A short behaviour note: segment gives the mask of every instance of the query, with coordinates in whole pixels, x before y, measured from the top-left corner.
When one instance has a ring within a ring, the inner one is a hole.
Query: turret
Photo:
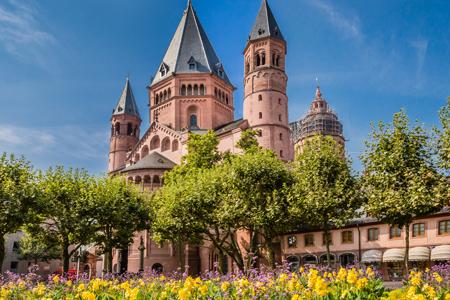
[[[285,72],[285,59],[287,52],[286,42],[266,0],[263,0],[262,4],[248,40],[244,53],[244,70],[245,74],[244,91],[244,108],[243,115],[248,121],[251,128],[259,131],[259,144],[265,148],[273,150],[282,160],[293,160],[293,149],[290,137],[290,129],[288,121],[288,98],[286,93],[287,81],[287,76]]]
[[[111,129],[110,146],[108,171],[111,173],[118,171],[125,167],[125,162],[127,154],[136,144],[139,140],[141,119],[134,97],[129,79],[127,77],[124,89],[116,106],[113,111],[111,119]]]

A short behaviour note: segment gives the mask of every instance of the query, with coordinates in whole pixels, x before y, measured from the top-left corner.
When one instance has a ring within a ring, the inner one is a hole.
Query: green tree
[[[405,226],[405,242],[406,246],[405,261],[405,268],[408,272],[408,265],[410,228],[413,218],[423,216],[440,210],[443,206],[444,201],[448,201],[445,195],[448,191],[448,184],[447,189],[443,189],[442,178],[436,170],[429,144],[429,137],[421,126],[417,124],[410,128],[408,116],[402,111],[394,115],[392,124],[379,123],[378,128],[373,128],[372,139],[366,143],[366,152],[361,156],[364,167],[363,185],[368,199],[366,210],[368,214],[392,226],[397,225],[401,228]]]
[[[437,145],[438,145],[437,149],[440,157],[440,166],[448,172],[450,169],[450,96],[447,101],[447,105],[442,108],[439,113],[440,120],[441,124],[441,129],[437,130],[438,134],[438,141]]]
[[[145,194],[141,193],[133,186],[127,184],[124,178],[117,177],[97,178],[92,190],[91,199],[89,204],[91,212],[95,221],[91,228],[94,233],[93,241],[99,250],[99,254],[105,254],[106,259],[104,272],[112,272],[112,251],[114,248],[121,249],[127,249],[133,240],[134,233],[149,228],[149,204]]]
[[[0,157],[0,245],[0,269],[2,265],[5,255],[5,238],[6,234],[13,233],[17,231],[27,221],[36,202],[36,193],[33,170],[30,164],[23,158],[17,158],[12,155],[8,156],[5,152]]]
[[[249,129],[242,132],[240,139],[237,144],[237,148],[241,149],[245,152],[256,150],[260,149],[260,147],[256,137],[258,136],[258,131]]]
[[[300,224],[304,223],[311,227],[320,229],[324,232],[325,243],[327,251],[327,263],[330,264],[330,230],[334,227],[340,227],[344,225],[351,219],[355,217],[357,209],[361,207],[363,200],[356,179],[352,174],[350,161],[345,157],[344,149],[331,136],[318,136],[313,138],[305,144],[302,152],[297,156],[293,166],[293,171],[295,178],[295,183],[290,192],[290,214],[293,218],[294,224]]]
[[[18,253],[21,260],[33,261],[36,264],[41,261],[49,262],[49,260],[56,259],[60,258],[61,250],[58,244],[48,244],[46,239],[44,240],[38,236],[34,236],[27,234],[20,239],[19,244],[19,248]]]
[[[66,171],[63,167],[57,167],[55,168],[50,168],[45,172],[41,172],[38,177],[38,187],[40,194],[38,201],[38,206],[39,222],[31,223],[27,224],[27,231],[34,235],[40,236],[44,244],[51,245],[58,244],[61,248],[61,256],[63,263],[63,271],[67,272],[69,268],[69,261],[71,256],[83,245],[87,245],[90,241],[93,235],[93,224],[95,220],[92,213],[89,208],[89,202],[93,179],[83,170],[76,170],[70,169]]]

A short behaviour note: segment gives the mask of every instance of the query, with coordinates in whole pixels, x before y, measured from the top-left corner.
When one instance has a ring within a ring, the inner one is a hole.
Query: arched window
[[[161,151],[163,152],[169,150],[170,150],[171,144],[170,139],[169,137],[165,137],[162,141],[161,146]]]
[[[156,184],[160,184],[161,183],[160,178],[158,175],[154,175],[153,179],[153,183]]]
[[[190,116],[189,127],[189,128],[196,129],[194,128],[198,128],[198,124],[197,115],[193,114]]]
[[[323,264],[327,263],[327,254],[324,254],[320,256],[320,263]],[[335,263],[336,259],[335,255],[330,253],[330,263]]]
[[[118,135],[120,134],[120,127],[121,127],[119,122],[118,121],[115,125],[115,134]]]
[[[279,97],[278,102],[281,106],[282,102],[281,104],[281,98],[280,99]]]
[[[339,259],[342,267],[343,266],[346,267],[344,266],[350,265],[354,263],[356,258],[354,254],[352,253],[346,253],[341,255],[340,255]]]
[[[141,184],[142,180],[143,179],[139,176],[136,176],[134,182],[136,184]]]
[[[200,86],[200,95],[205,95],[205,87],[202,83]]]
[[[170,100],[171,96],[171,90],[169,87],[168,92],[168,97]]]
[[[163,273],[163,267],[160,263],[156,263],[152,265],[152,271],[155,273],[159,274]]]
[[[259,112],[259,119],[262,119],[262,112]]]
[[[222,100],[222,96],[223,98],[222,93],[222,92],[220,89],[218,93],[219,95],[219,99]]]
[[[307,255],[302,258],[303,265],[304,264],[317,264],[317,257],[313,255]]]
[[[168,97],[167,90],[165,90],[163,95],[164,99],[163,97],[164,101],[167,100]]]
[[[258,98],[259,101],[262,101],[263,97],[262,99],[262,95],[259,95]]]
[[[188,85],[187,90],[187,95],[192,95],[192,85]]]
[[[155,135],[157,136],[155,136],[151,139],[150,146],[150,150],[152,150],[156,149],[160,147],[160,140],[159,136]]]
[[[280,57],[281,56],[277,55],[275,63],[276,66],[279,66],[280,64]]]
[[[272,65],[276,66],[276,55],[274,52],[272,55]]]
[[[145,175],[143,181],[144,179],[144,184],[150,184],[151,182],[151,177],[149,175]]]
[[[198,95],[199,94],[198,85],[196,84],[195,83],[194,87],[193,91],[194,89],[194,95]]]
[[[257,54],[256,55],[256,66],[260,66],[261,64],[261,58],[259,53]]]
[[[265,65],[266,63],[266,56],[264,51],[261,56],[261,65]]]
[[[283,158],[283,150],[280,150],[280,157]]]
[[[128,177],[127,181],[129,182],[127,183],[133,183],[133,177]]]
[[[157,93],[155,96],[155,105],[158,105],[159,101],[159,96]]]
[[[282,120],[282,116],[283,115],[279,114],[279,119],[280,123]]]
[[[283,134],[281,132],[279,135],[279,139],[282,140],[283,140]]]
[[[179,143],[178,140],[173,140],[172,145],[172,151],[177,151],[179,147]]]
[[[163,92],[160,92],[159,96],[160,100],[161,103],[164,99],[164,95]]]
[[[141,156],[142,158],[146,157],[149,153],[149,149],[147,145],[143,147],[141,151]]]
[[[217,99],[218,96],[218,92],[217,88],[214,88],[214,94]]]
[[[127,135],[132,135],[133,133],[133,125],[132,123],[128,123],[127,126]]]
[[[137,152],[137,154],[135,154],[134,161],[135,163],[139,161],[140,160],[140,156]]]
[[[293,272],[297,271],[299,269],[300,263],[300,259],[296,256],[290,256],[286,258],[288,265],[290,271]]]
[[[226,104],[229,104],[229,99],[227,94],[226,97]]]
[[[181,88],[181,95],[184,96],[186,95],[186,85],[183,84]]]

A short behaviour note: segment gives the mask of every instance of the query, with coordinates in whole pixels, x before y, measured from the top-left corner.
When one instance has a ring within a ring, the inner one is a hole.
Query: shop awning
[[[409,249],[409,261],[428,261],[430,257],[430,249],[426,247],[415,247]]]
[[[431,260],[436,261],[450,261],[450,245],[440,245],[442,246],[437,246],[431,250]]]
[[[374,263],[381,262],[382,258],[382,251],[378,250],[367,250],[369,251],[365,251],[362,255],[361,262],[364,263]]]
[[[384,252],[383,257],[383,262],[399,262],[404,261],[405,255],[405,249],[401,249],[393,248],[394,249],[389,249]]]

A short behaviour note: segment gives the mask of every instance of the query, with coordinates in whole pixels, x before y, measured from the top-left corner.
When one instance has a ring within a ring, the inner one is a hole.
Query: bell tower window
[[[266,56],[264,51],[261,56],[261,65],[265,65],[266,63]]]
[[[198,116],[194,114],[190,116],[189,128],[193,129],[198,128],[197,117]]]

